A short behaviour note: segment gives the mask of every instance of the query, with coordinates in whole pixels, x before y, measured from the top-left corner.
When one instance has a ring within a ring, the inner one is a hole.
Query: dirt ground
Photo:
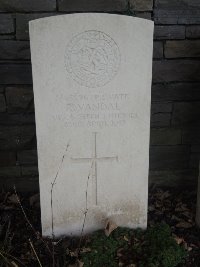
[[[81,239],[66,238],[54,241],[42,238],[41,234],[40,211],[39,194],[24,196],[14,192],[1,192],[0,197],[0,266],[72,266],[84,266],[79,257],[80,247],[84,245],[85,237]],[[191,192],[183,191],[178,193],[168,190],[154,189],[149,195],[148,228],[158,223],[167,223],[171,229],[173,237],[179,245],[184,247],[188,254],[184,262],[178,265],[178,267],[200,267],[200,231],[195,225],[195,214],[196,192]],[[135,264],[125,265],[121,264],[121,266],[132,266],[137,267],[137,263]],[[131,258],[132,254],[127,256]]]

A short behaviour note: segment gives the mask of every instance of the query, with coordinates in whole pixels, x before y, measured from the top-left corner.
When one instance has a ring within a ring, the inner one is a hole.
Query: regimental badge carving
[[[115,41],[108,35],[100,31],[90,30],[91,31],[86,31],[75,36],[68,44],[66,49],[65,58],[65,63],[67,71],[69,72],[73,79],[81,85],[92,88],[104,86],[106,84],[114,78],[118,71],[120,63],[120,52],[118,47]]]

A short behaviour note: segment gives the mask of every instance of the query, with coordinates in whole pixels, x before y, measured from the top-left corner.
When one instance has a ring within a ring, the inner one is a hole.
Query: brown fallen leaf
[[[175,209],[176,213],[177,212],[189,211],[189,210],[186,204],[181,204],[177,205],[177,207]]]
[[[176,225],[177,228],[182,228],[187,229],[192,227],[193,225],[191,223],[184,221],[182,221],[177,224]]]
[[[91,252],[91,248],[83,247],[82,249],[81,247],[80,253],[84,253]]]
[[[129,240],[126,236],[122,237],[124,238],[124,240],[128,242]]]
[[[113,221],[109,220],[107,220],[106,223],[104,231],[106,236],[108,237],[112,232],[114,230],[118,227]]]
[[[123,250],[123,248],[119,248],[117,251],[117,257],[122,257],[123,255],[124,248]]]
[[[174,238],[177,244],[179,245],[183,243],[184,242],[185,242],[183,238],[177,237],[179,236],[174,235]]]
[[[13,267],[19,267],[19,265],[17,265],[13,260],[11,263]]]
[[[13,194],[8,197],[8,202],[12,204],[18,204],[19,202],[18,198],[16,194]]]
[[[71,257],[79,258],[78,257],[78,249],[74,250],[76,251],[70,251],[69,253]]]
[[[83,267],[84,263],[78,260],[73,264],[71,266],[71,264],[67,266],[70,267]]]
[[[31,196],[29,199],[30,206],[32,206],[36,204],[38,201],[39,203],[39,194],[34,194],[36,195]]]

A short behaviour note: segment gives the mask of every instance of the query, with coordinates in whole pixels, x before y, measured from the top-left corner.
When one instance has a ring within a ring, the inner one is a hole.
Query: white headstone
[[[149,152],[150,106],[152,63],[153,29],[153,22],[142,19],[119,15],[89,13],[91,14],[72,14],[40,19],[30,22],[31,55],[32,61],[38,152],[42,226],[43,235],[47,236],[74,235],[79,235],[84,225],[84,234],[104,227],[106,219],[110,219],[120,226],[145,228],[147,223],[148,170]]]

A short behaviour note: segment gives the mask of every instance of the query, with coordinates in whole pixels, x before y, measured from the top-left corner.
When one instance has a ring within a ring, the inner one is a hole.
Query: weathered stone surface
[[[5,98],[3,94],[0,94],[0,112],[5,112],[6,110],[6,105]]]
[[[200,103],[199,101],[197,102],[180,102],[174,103],[174,105],[172,117],[172,125],[179,125],[183,127],[188,127],[188,123],[190,125],[199,125],[200,127]]]
[[[35,128],[34,126],[30,126],[26,125],[28,126],[15,126],[11,127],[5,126],[1,126],[0,131],[0,144],[1,150],[7,150],[28,149],[30,146],[31,142],[34,137],[35,133]]]
[[[129,0],[130,5],[130,9],[133,11],[148,11],[153,9],[153,0]]]
[[[0,40],[14,40],[15,39],[15,35],[13,34],[8,34],[10,35],[6,34],[4,35],[0,35]]]
[[[147,180],[148,176],[150,97],[152,55],[153,45],[153,22],[128,16],[124,16],[105,14],[73,14],[34,21],[30,23],[30,29],[36,114],[39,165],[40,171],[40,185],[43,235],[52,235],[51,222],[50,190],[57,171],[63,159],[63,163],[59,173],[54,192],[55,202],[54,210],[55,230],[55,235],[70,234],[81,234],[82,219],[80,215],[85,210],[85,189],[88,194],[88,210],[86,227],[83,232],[90,232],[103,227],[103,221],[111,216],[117,225],[132,227],[146,227]],[[72,190],[66,195],[66,189],[69,185]],[[60,214],[66,214],[64,219]],[[123,176],[123,187],[121,182]],[[106,182],[109,176],[109,183]],[[88,31],[92,26],[92,30]]]
[[[8,112],[11,113],[25,112],[32,112],[34,111],[33,92],[31,88],[29,87],[7,87],[5,92],[6,96],[7,104],[8,108]]]
[[[175,188],[179,187],[181,189],[190,188],[194,190],[195,188],[196,190],[197,180],[197,171],[195,170],[188,169],[186,170],[172,170],[154,171],[150,171],[149,175],[149,179],[150,185],[155,185],[159,187],[167,187],[167,188],[171,187]]]
[[[30,14],[16,14],[16,38],[20,40],[28,40],[29,38],[29,32],[28,23],[31,19],[32,20],[40,18],[52,16],[56,14],[57,13],[34,13]]]
[[[6,40],[1,40],[0,43],[0,59],[30,59],[30,52],[29,43],[28,41],[24,41]]]
[[[174,25],[172,26],[167,25],[165,26],[155,26],[154,31],[154,39],[185,39],[185,26],[179,26]]]
[[[170,125],[171,117],[171,113],[155,113],[157,114],[152,114],[151,117],[151,127],[166,127]]]
[[[7,34],[14,33],[15,29],[14,28],[14,19],[12,15],[10,14],[0,14],[0,34]]]
[[[156,60],[157,59],[163,58],[163,42],[161,42],[155,41],[154,44],[153,56]]]
[[[187,82],[191,81],[195,82],[200,81],[200,71],[199,62],[194,60],[176,60],[170,61],[172,60],[166,61],[168,60],[164,61],[154,61],[153,68],[153,82],[171,82],[175,81],[179,82],[183,81]]]
[[[22,166],[21,168],[22,172],[22,176],[32,176],[34,177],[38,176],[38,167],[36,166]]]
[[[0,113],[0,125],[8,126],[21,125],[33,125],[35,122],[35,115],[33,114],[25,114],[27,113],[16,114]]]
[[[153,114],[162,113],[168,113],[172,112],[172,103],[167,102],[163,102],[161,103],[152,103],[151,108],[151,112],[152,116]]]
[[[169,10],[155,9],[154,12],[154,20],[155,24],[199,24],[200,22],[200,11],[199,9],[193,10],[189,9],[181,10]]]
[[[162,127],[169,126],[170,124],[171,119],[172,103],[152,103],[151,108],[151,127]]]
[[[191,152],[194,153],[200,153],[200,145],[192,145],[191,148]]]
[[[39,186],[38,177],[17,177],[10,177],[6,179],[3,179],[3,176],[1,180],[0,178],[0,187],[3,188],[9,192],[9,191],[13,191],[14,185],[16,188],[17,192],[19,192],[26,193],[26,194],[30,192],[30,193],[39,192]]]
[[[0,177],[4,178],[11,177],[20,177],[21,175],[21,170],[19,166],[10,166],[8,167],[0,167]]]
[[[154,146],[150,147],[150,170],[155,170],[182,169],[186,169],[189,167],[190,147],[191,146],[187,146],[181,145],[183,146]]]
[[[191,57],[200,57],[200,41],[198,40],[184,40],[182,41],[166,41],[166,43],[164,47],[164,53],[166,58],[178,58],[180,57],[184,58]]]
[[[200,161],[200,153],[192,153],[190,156],[190,168],[193,168],[198,169]]]
[[[155,3],[155,9],[154,13],[155,23],[162,24],[198,24],[200,21],[200,1],[198,0],[183,0],[179,1],[161,0],[156,0]]]
[[[186,26],[186,37],[189,38],[194,38],[192,39],[200,38],[200,25],[189,25],[191,26]]]
[[[101,0],[87,0],[83,1],[77,0],[58,0],[58,7],[59,11],[63,11],[72,12],[72,11],[76,12],[80,12],[95,11],[93,12],[101,11],[105,12],[112,11],[123,11],[127,10],[127,1],[125,0],[105,0],[107,1]]]
[[[32,11],[30,12],[37,11],[52,11],[56,10],[56,0],[34,0],[1,0],[0,3],[0,12],[27,12]]]
[[[7,64],[0,64],[0,78],[1,84],[32,84],[32,78],[31,65],[29,64],[17,64],[9,63]]]
[[[156,129],[151,129],[150,141],[151,145],[176,145],[181,144],[181,137],[182,139],[181,131],[180,129],[166,128],[158,128]]]
[[[19,151],[17,154],[17,160],[20,165],[37,165],[37,151],[35,150],[26,150],[22,151]]]
[[[152,20],[152,17],[151,12],[134,12],[134,15],[137,17],[146,19],[151,20]]]
[[[0,167],[13,166],[17,165],[16,164],[16,153],[14,152],[4,151],[0,151]]]
[[[189,9],[194,10],[200,8],[200,4],[199,0],[183,0],[179,1],[163,0],[155,0],[155,8],[161,9],[172,10],[187,10]]]
[[[185,144],[195,144],[199,145],[200,143],[200,137],[199,139],[200,133],[200,127],[192,127],[188,126],[188,128],[183,130],[182,133],[182,143]]]
[[[198,83],[176,83],[172,84],[154,84],[152,87],[152,101],[181,101],[200,100],[200,84]]]

